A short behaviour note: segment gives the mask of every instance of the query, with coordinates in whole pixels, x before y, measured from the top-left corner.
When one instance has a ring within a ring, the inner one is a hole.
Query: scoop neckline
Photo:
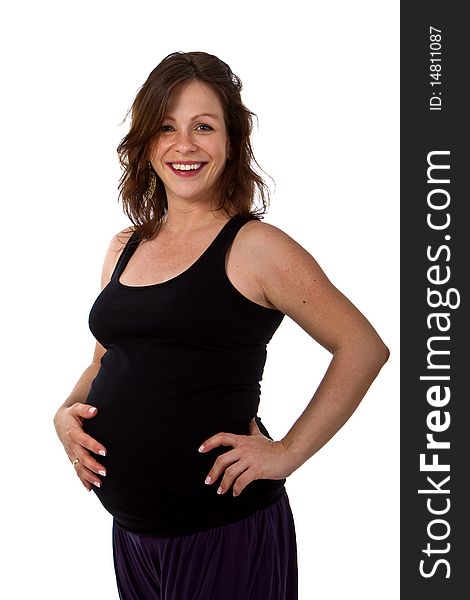
[[[151,284],[141,285],[135,286],[122,283],[120,279],[129,261],[137,248],[139,244],[136,244],[124,267],[120,272],[116,278],[117,285],[125,289],[135,290],[150,289],[167,285],[176,281],[195,268],[200,263],[217,241],[230,223],[242,216],[237,213],[228,219],[215,237],[209,245],[197,259],[188,267],[185,270],[171,278],[164,281]]]

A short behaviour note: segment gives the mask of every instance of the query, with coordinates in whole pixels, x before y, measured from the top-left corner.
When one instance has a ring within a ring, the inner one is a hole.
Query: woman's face
[[[207,202],[215,191],[215,186],[225,167],[229,145],[222,106],[216,93],[209,86],[197,80],[184,83],[176,90],[162,126],[161,130],[152,146],[150,158],[153,167],[165,186],[168,201],[187,202],[203,201]]]

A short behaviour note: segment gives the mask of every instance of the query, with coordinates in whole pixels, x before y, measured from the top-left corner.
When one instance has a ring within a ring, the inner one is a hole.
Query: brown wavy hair
[[[131,123],[128,133],[121,141],[117,149],[120,164],[123,170],[119,183],[119,194],[125,214],[129,217],[140,239],[152,239],[157,235],[167,208],[166,192],[162,182],[153,169],[149,161],[151,145],[159,134],[162,124],[176,88],[183,82],[198,80],[210,86],[217,94],[223,108],[227,131],[231,146],[231,155],[220,178],[218,191],[220,200],[218,209],[223,209],[229,214],[253,215],[259,218],[266,213],[270,200],[270,190],[262,177],[253,169],[253,165],[259,166],[254,156],[250,138],[253,126],[252,116],[258,117],[244,105],[241,98],[242,82],[231,70],[227,64],[215,56],[204,52],[186,52],[178,51],[166,56],[151,73],[139,90],[123,121],[131,114]],[[148,191],[152,170],[157,182],[154,193],[150,196]],[[255,206],[255,200],[260,201],[260,206]]]

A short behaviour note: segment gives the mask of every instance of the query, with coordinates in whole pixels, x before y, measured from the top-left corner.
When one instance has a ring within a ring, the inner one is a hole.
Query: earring
[[[149,160],[148,166],[149,168],[149,183],[148,188],[146,193],[146,197],[149,199],[153,197],[156,187],[156,176],[154,172],[151,164]]]

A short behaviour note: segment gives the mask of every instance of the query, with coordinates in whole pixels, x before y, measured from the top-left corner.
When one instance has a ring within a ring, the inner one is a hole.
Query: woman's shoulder
[[[320,266],[310,252],[281,228],[273,224],[256,220],[252,220],[242,227],[239,233],[238,257],[247,267],[264,290],[265,296],[271,303],[277,306],[276,301],[283,300],[286,295],[294,296],[294,290],[299,287],[299,295],[304,293],[302,288],[310,286],[318,288],[320,280],[327,285],[327,278]]]
[[[262,257],[274,258],[294,252],[307,252],[299,243],[278,226],[258,219],[254,219],[247,222],[241,229],[238,235],[241,244],[250,254]]]
[[[244,272],[249,274],[250,280],[256,282],[257,288],[265,301],[291,318],[311,335],[330,346],[329,333],[319,329],[317,315],[323,315],[323,321],[329,318],[329,307],[334,306],[344,309],[340,295],[312,255],[299,243],[278,226],[268,223],[254,220],[241,227],[239,244],[235,262],[244,265]]]
[[[135,226],[128,226],[115,234],[110,241],[108,249],[112,252],[119,253],[123,250],[129,240],[132,236],[135,231]]]
[[[135,226],[129,226],[115,234],[109,242],[104,260],[102,272],[102,288],[108,282],[115,268],[121,254],[135,230]]]

